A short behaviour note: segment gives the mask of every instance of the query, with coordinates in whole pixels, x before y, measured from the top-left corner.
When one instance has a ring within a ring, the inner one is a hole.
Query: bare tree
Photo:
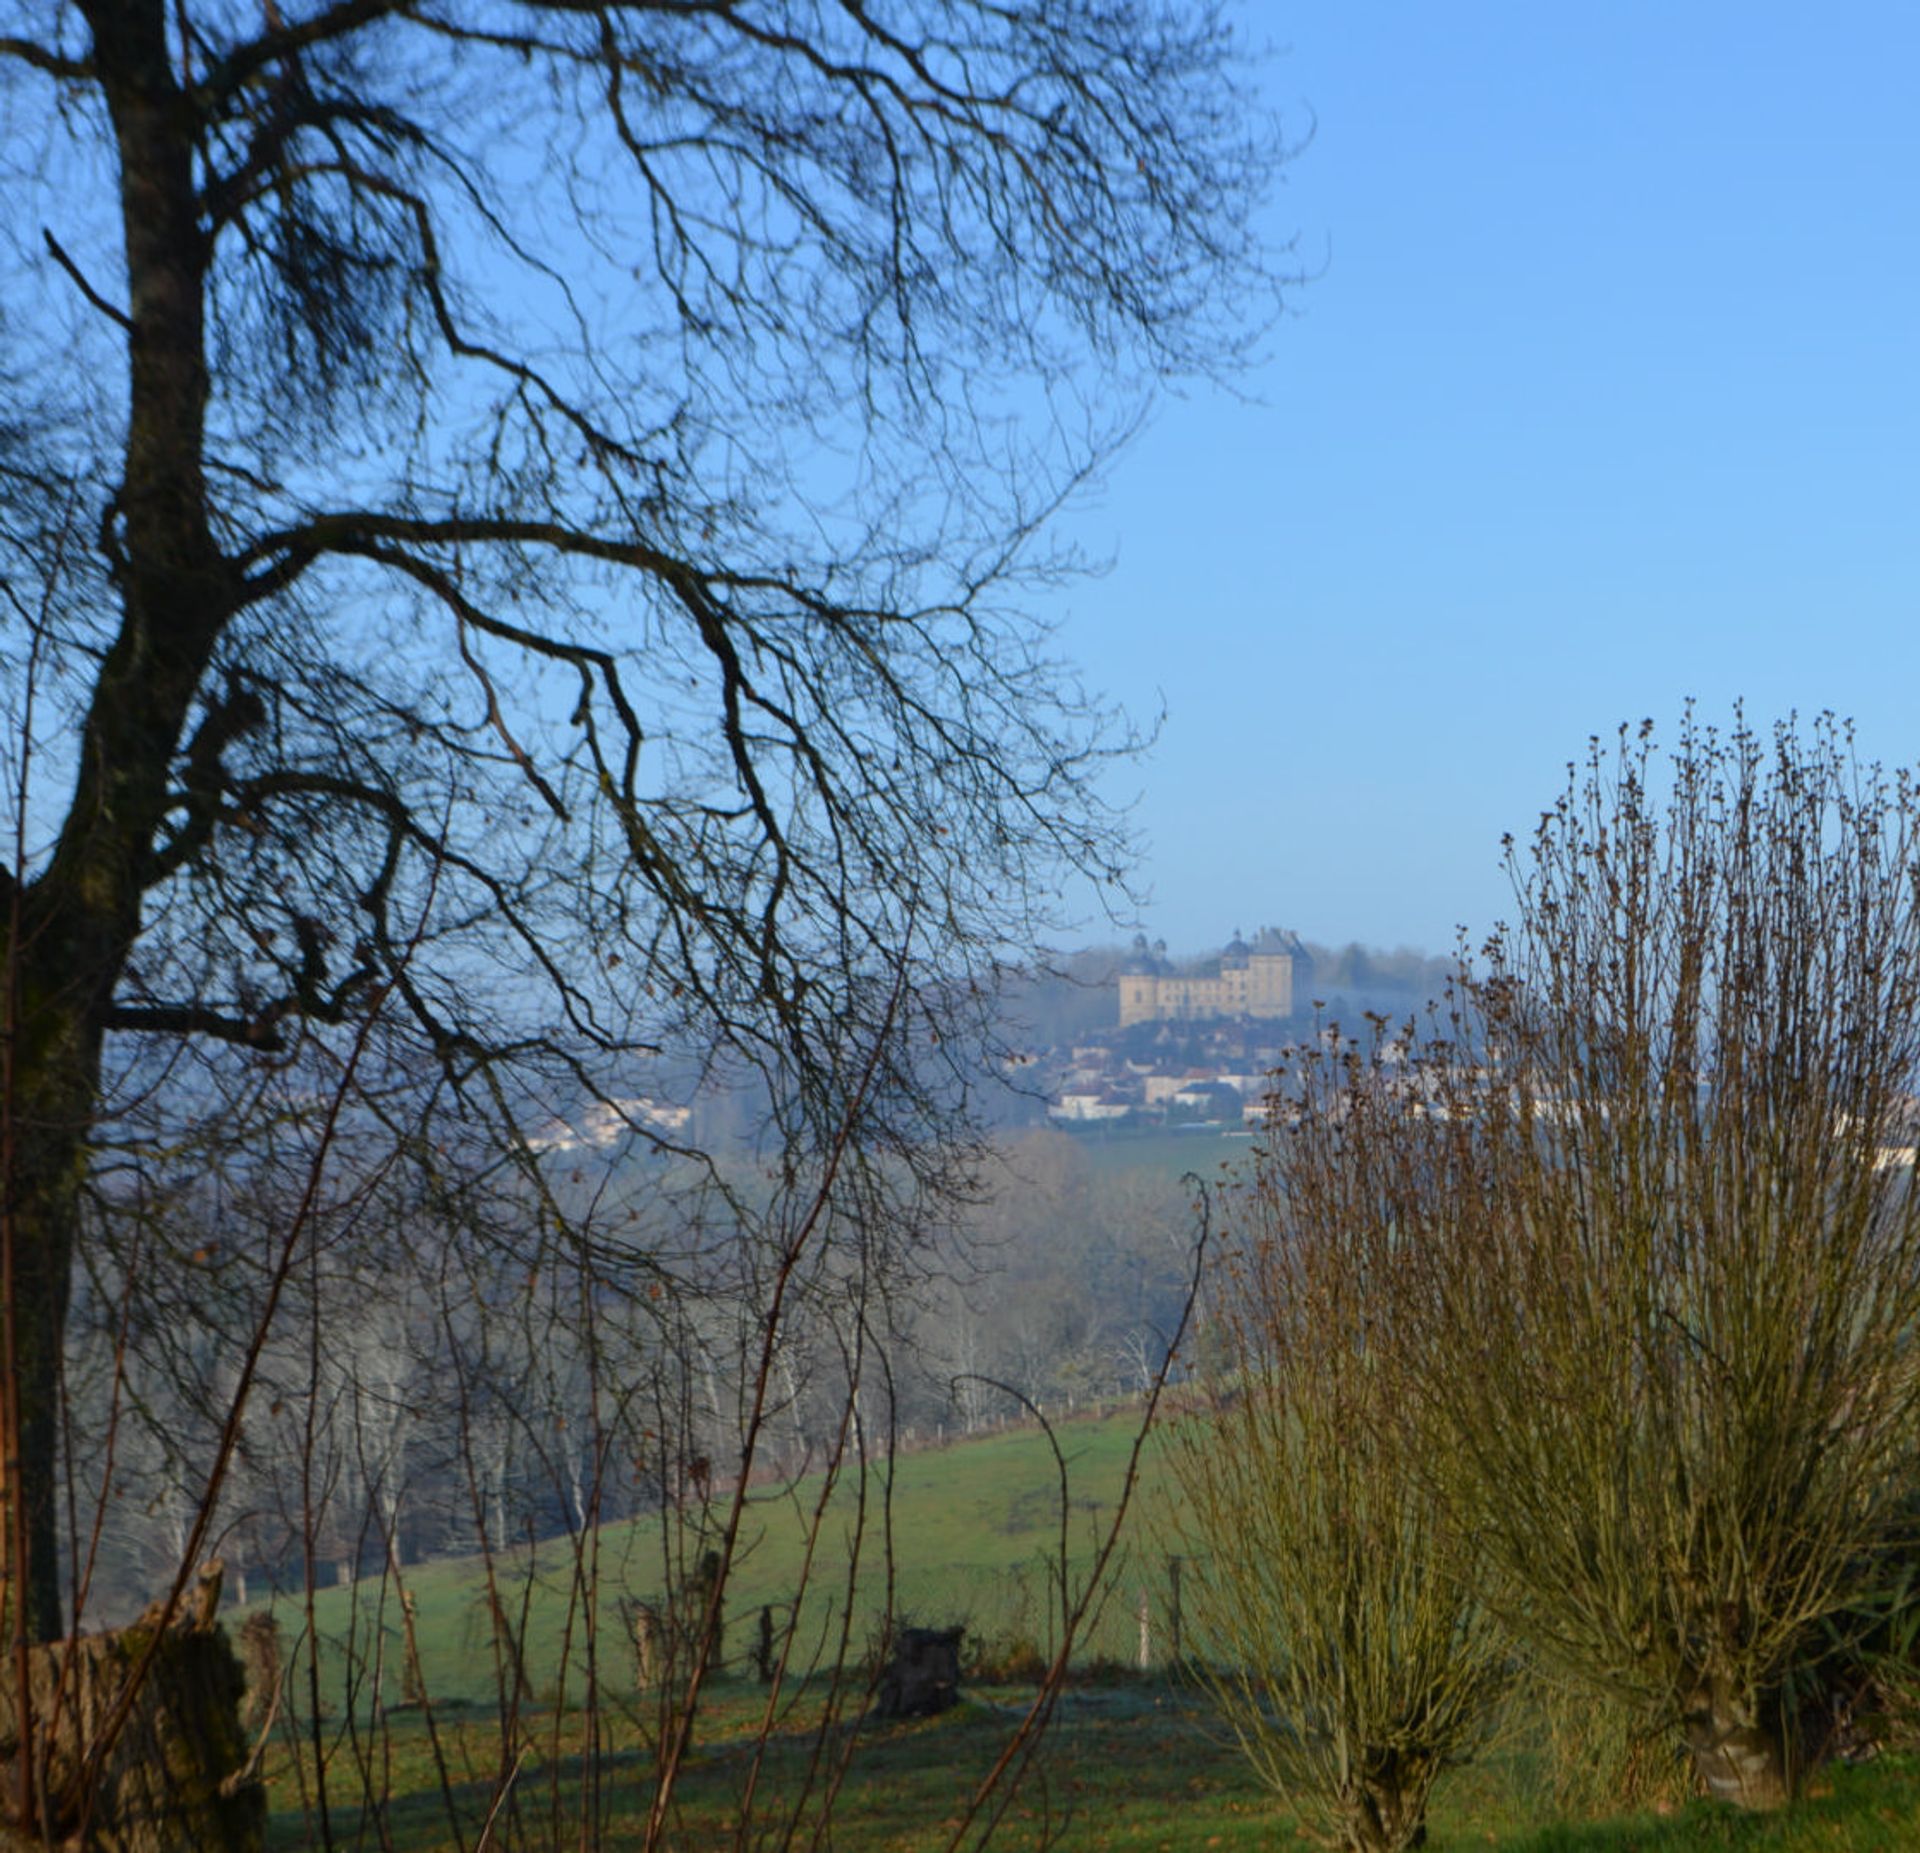
[[[0,889],[3,1418],[14,1683],[30,1705],[29,1643],[76,1627],[86,1542],[60,1525],[109,1496],[124,1343],[140,1369],[172,1352],[171,1328],[221,1333],[237,1366],[210,1421],[188,1551],[207,1545],[248,1426],[296,1443],[284,1492],[305,1586],[307,1722],[320,1729],[315,1549],[334,1523],[355,1394],[388,1409],[328,1331],[329,1284],[389,1258],[380,1203],[431,1194],[439,1253],[414,1258],[460,1411],[488,1420],[468,1337],[520,1282],[564,1270],[594,1442],[561,1458],[511,1428],[491,1463],[459,1433],[475,1517],[538,1528],[524,1476],[555,1465],[575,1516],[598,1509],[621,1415],[594,1375],[602,1338],[653,1369],[674,1423],[658,1454],[704,1559],[734,1542],[708,1426],[739,1489],[763,1447],[778,1323],[809,1303],[840,1345],[846,1394],[879,1411],[874,1334],[949,1166],[963,1071],[1001,959],[1040,930],[1072,873],[1112,880],[1128,848],[1094,781],[1124,735],[1053,658],[1019,599],[1062,567],[1038,530],[1132,424],[1157,379],[1233,367],[1274,299],[1250,216],[1282,150],[1237,85],[1221,13],[1168,0],[673,4],[211,6],[18,0],[0,22],[7,197],[0,533],[13,843]],[[662,1163],[626,1227],[612,1202],[575,1203],[531,1134],[596,1102]],[[503,1698],[497,1810],[518,1809],[528,1632],[487,1559]],[[106,1414],[67,1453],[73,1500],[59,1498],[62,1364],[79,1280]],[[188,1241],[145,1214],[185,1164],[227,1178],[220,1226]],[[717,1583],[663,1750],[655,1841],[720,1622]],[[685,1117],[721,1091],[753,1099],[763,1136],[723,1154]],[[25,1719],[13,1809],[50,1830],[48,1758],[36,1785]],[[363,1422],[364,1467],[390,1497],[404,1461]],[[571,1586],[591,1655],[593,1527]]]
[[[1066,868],[1108,879],[1125,849],[1091,782],[1113,735],[1011,603],[1024,576],[1053,570],[1035,527],[1129,423],[1156,377],[1232,366],[1272,295],[1249,218],[1280,150],[1231,79],[1232,41],[1216,9],[1140,0],[1071,0],[1043,11],[911,0],[868,6],[505,3],[480,15],[380,0],[261,11],[94,0],[11,7],[0,38],[14,227],[1,308],[16,369],[0,497],[11,721],[39,755],[6,882],[8,1386],[21,1466],[11,1571],[34,1636],[62,1631],[54,1490],[59,1364],[88,1156],[111,1104],[147,1090],[182,1037],[205,1057],[207,1084],[377,1026],[390,1066],[483,1115],[606,1095],[620,1062],[767,1071],[792,1138],[822,1140],[849,1108],[840,1038],[852,1027],[883,1051],[857,1130],[909,1163],[940,1130],[948,1100],[927,1076],[984,967],[1030,934]]]

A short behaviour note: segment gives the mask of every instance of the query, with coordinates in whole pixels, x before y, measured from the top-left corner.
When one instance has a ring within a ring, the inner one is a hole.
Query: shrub
[[[1387,1158],[1358,1102],[1364,1079],[1356,1070],[1344,1115],[1279,1130],[1240,1206],[1250,1227],[1235,1245],[1220,1327],[1229,1369],[1211,1408],[1176,1427],[1171,1458],[1188,1503],[1181,1541],[1195,1562],[1187,1599],[1188,1638],[1195,1666],[1260,1777],[1292,1804],[1317,1838],[1355,1853],[1386,1853],[1420,1843],[1433,1783],[1481,1743],[1506,1676],[1507,1652],[1456,1563],[1439,1506],[1413,1470],[1395,1413],[1388,1356],[1375,1336],[1386,1309],[1391,1246],[1371,1247],[1359,1234],[1387,1210],[1372,1189]]]
[[[1838,726],[1721,736],[1689,722],[1665,772],[1648,730],[1593,754],[1514,861],[1518,920],[1458,982],[1456,1018],[1414,1050],[1401,1091],[1426,1127],[1425,1170],[1401,1194],[1416,1278],[1395,1319],[1396,1374],[1445,1505],[1487,1558],[1492,1596],[1533,1657],[1561,1678],[1683,1735],[1708,1791],[1744,1806],[1770,1806],[1794,1793],[1825,1742],[1818,1687],[1856,1618],[1876,1612],[1910,1547],[1920,1406],[1920,1196],[1911,1185],[1920,1053],[1920,797],[1911,778],[1861,764]]]

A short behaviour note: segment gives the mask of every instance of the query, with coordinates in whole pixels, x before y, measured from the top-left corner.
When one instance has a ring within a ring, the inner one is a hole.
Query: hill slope
[[[1138,1411],[1057,1426],[1068,1482],[1063,1515],[1060,1468],[1038,1427],[1014,1428],[849,1469],[830,1492],[819,1474],[749,1494],[726,1598],[725,1667],[743,1672],[759,1633],[762,1606],[783,1631],[804,1588],[794,1650],[800,1663],[831,1655],[843,1629],[856,1657],[877,1637],[888,1608],[905,1623],[966,1626],[972,1647],[1002,1651],[1022,1642],[1049,1654],[1058,1640],[1063,1523],[1069,1587],[1077,1588],[1120,1499]],[[314,1622],[323,1646],[323,1693],[367,1696],[377,1667],[389,1703],[401,1694],[402,1589],[413,1598],[421,1670],[434,1701],[492,1702],[502,1675],[489,1618],[496,1606],[523,1650],[533,1697],[553,1697],[564,1657],[574,1693],[592,1655],[607,1686],[631,1685],[633,1620],[641,1604],[664,1607],[669,1553],[689,1579],[725,1518],[724,1495],[705,1508],[619,1523],[495,1556],[445,1558],[314,1594]],[[1167,1578],[1135,1505],[1111,1594],[1076,1657],[1136,1658],[1141,1591],[1164,1619]],[[298,1593],[277,1596],[274,1610],[290,1640],[304,1629],[304,1600]],[[1146,1481],[1155,1482],[1151,1445],[1144,1459]]]

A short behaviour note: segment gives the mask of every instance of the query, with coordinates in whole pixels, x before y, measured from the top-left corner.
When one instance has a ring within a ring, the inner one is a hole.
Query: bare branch
[[[413,0],[337,0],[307,19],[276,27],[229,50],[195,87],[197,101],[203,109],[215,110],[269,65],[296,58],[302,51],[335,42],[392,16],[406,14]]]
[[[0,36],[0,57],[11,58],[45,74],[64,81],[79,83],[91,81],[97,74],[92,60],[71,58],[49,50],[39,43],[10,36]]]
[[[105,316],[130,332],[133,326],[130,316],[99,294],[49,228],[42,227],[43,239],[50,254],[69,276],[88,302]]]
[[[287,1045],[272,1013],[248,1018],[231,1017],[201,1004],[114,1004],[104,1014],[104,1025],[108,1030],[148,1034],[203,1036],[268,1053],[281,1053]]]

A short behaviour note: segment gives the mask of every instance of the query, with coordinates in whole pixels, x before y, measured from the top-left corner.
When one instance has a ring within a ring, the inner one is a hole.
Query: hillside
[[[1040,1429],[1028,1426],[895,1455],[844,1477],[827,1503],[795,1643],[803,1660],[826,1652],[845,1614],[855,1652],[877,1637],[888,1605],[905,1622],[965,1626],[977,1647],[998,1651],[1023,1642],[1048,1653],[1058,1638],[1058,1574],[1063,1520],[1058,1471]],[[591,1585],[595,1653],[614,1688],[631,1688],[633,1614],[638,1604],[663,1602],[663,1550],[693,1562],[717,1534],[725,1506],[718,1500],[668,1526],[660,1514],[497,1556],[491,1570],[500,1605],[525,1643],[527,1672],[536,1698],[554,1694],[565,1649],[574,1693],[587,1665],[588,1606],[578,1592]],[[765,1605],[782,1628],[804,1583],[808,1535],[824,1489],[818,1474],[751,1492],[727,1596],[725,1664],[745,1669]],[[437,1701],[492,1702],[498,1677],[490,1646],[488,1564],[477,1557],[450,1557],[405,1568],[400,1584],[415,1600],[419,1652],[428,1693]],[[1105,1417],[1065,1421],[1056,1430],[1068,1471],[1066,1534],[1070,1581],[1077,1584],[1120,1496],[1139,1411],[1128,1409]],[[353,1587],[317,1590],[312,1605],[323,1648],[323,1692],[355,1679],[362,1693],[377,1654],[396,1698],[401,1634],[400,1592],[391,1579],[364,1575]],[[1149,1584],[1161,1606],[1165,1576],[1141,1523],[1142,1503],[1130,1518],[1116,1589],[1079,1658],[1136,1654],[1138,1587]],[[283,1593],[272,1606],[287,1637],[302,1630],[303,1599]],[[1150,1446],[1144,1495],[1158,1497]]]
[[[500,1797],[504,1737],[492,1713],[493,1672],[481,1648],[485,1566],[451,1558],[407,1571],[437,1723],[406,1707],[361,1734],[376,1622],[393,1631],[395,1595],[372,1580],[315,1597],[329,1675],[356,1674],[360,1703],[332,1713],[325,1733],[335,1831],[371,1835],[402,1853],[463,1846]],[[1301,1829],[1233,1747],[1194,1689],[1160,1669],[1151,1681],[1107,1679],[1067,1695],[1035,1772],[992,1842],[1013,1850],[1050,1846],[1065,1824],[1072,1844],[1148,1853],[1227,1852],[1293,1843]],[[1544,1760],[1523,1732],[1444,1785],[1432,1814],[1432,1845],[1538,1853],[1896,1853],[1919,1845],[1920,1769],[1908,1756],[1833,1771],[1804,1803],[1777,1817],[1739,1817],[1705,1802],[1572,1816]],[[870,1475],[869,1512],[884,1499],[893,1512],[896,1607],[904,1619],[969,1626],[990,1650],[1045,1639],[1049,1555],[1058,1551],[1061,1508],[1053,1459],[1037,1429],[1014,1430],[902,1456]],[[746,1662],[760,1602],[781,1602],[798,1582],[807,1512],[822,1490],[810,1479],[750,1501],[746,1549],[730,1599],[727,1667],[702,1711],[701,1748],[684,1774],[674,1812],[685,1845],[763,1844],[805,1813],[811,1737],[796,1714],[757,1759],[762,1703]],[[994,1763],[1030,1699],[1031,1687],[979,1682],[956,1712],[917,1724],[866,1728],[844,1741],[848,1775],[833,1816],[833,1844],[857,1853],[946,1844],[975,1785]],[[533,1691],[524,1698],[514,1807],[532,1838],[582,1802],[577,1715],[552,1707],[563,1640],[581,1641],[583,1612],[569,1601],[571,1554],[550,1546],[496,1562],[499,1596],[528,1642]],[[622,1597],[645,1596],[659,1536],[625,1523],[598,1534],[609,1767],[622,1766],[645,1737],[644,1709],[630,1703],[630,1660],[616,1657]],[[1071,1475],[1066,1516],[1070,1562],[1083,1566],[1093,1530],[1113,1512],[1133,1431],[1125,1413],[1065,1423],[1057,1430]],[[1086,1657],[1132,1658],[1142,1589],[1163,1628],[1168,1588],[1144,1509],[1160,1496],[1151,1447],[1131,1545]],[[305,1846],[313,1836],[312,1742],[304,1731],[277,1747],[267,1766],[274,1846]],[[886,1577],[877,1563],[858,1582],[851,1623],[857,1653],[879,1625]],[[638,1825],[648,1785],[609,1781],[600,1804],[613,1836]],[[854,1487],[830,1501],[822,1549],[841,1548],[860,1518]],[[363,1816],[352,1799],[365,1773],[378,1769],[385,1802]],[[758,1772],[758,1800],[741,1801],[748,1770]],[[832,1594],[823,1587],[814,1617],[824,1621]],[[451,1832],[443,1808],[466,1823]]]

